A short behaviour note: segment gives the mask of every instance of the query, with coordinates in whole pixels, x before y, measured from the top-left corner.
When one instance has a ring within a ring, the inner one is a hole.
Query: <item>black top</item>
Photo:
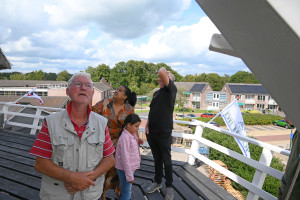
[[[162,88],[161,88],[153,94],[153,98],[150,105],[150,110],[148,118],[149,122],[149,131],[163,131],[167,132],[172,131],[173,127],[173,113],[175,101],[176,97],[177,89],[173,81],[169,80],[169,85]]]

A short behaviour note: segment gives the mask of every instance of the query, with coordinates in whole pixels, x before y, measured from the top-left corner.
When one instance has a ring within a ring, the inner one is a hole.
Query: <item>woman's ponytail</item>
[[[129,97],[128,102],[133,108],[136,104],[137,100],[137,96],[135,92],[132,92],[130,98]]]
[[[127,97],[125,101],[126,102],[127,102],[133,107],[135,106],[137,101],[137,97],[136,93],[131,91],[128,87],[123,85],[123,86],[125,89],[125,94]]]

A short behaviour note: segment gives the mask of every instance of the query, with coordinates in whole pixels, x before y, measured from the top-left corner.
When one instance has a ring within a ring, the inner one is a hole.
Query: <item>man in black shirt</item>
[[[147,193],[152,193],[162,187],[161,183],[163,174],[163,164],[165,168],[165,172],[166,186],[167,187],[165,199],[172,200],[174,196],[172,185],[173,179],[172,175],[173,173],[172,167],[171,152],[172,137],[173,121],[173,113],[177,90],[177,89],[174,83],[174,75],[163,67],[157,72],[159,76],[158,81],[160,89],[154,93],[153,98],[150,105],[150,110],[146,127],[146,132],[147,140],[149,144],[154,158],[155,168],[155,174],[154,181],[151,186],[147,187]]]

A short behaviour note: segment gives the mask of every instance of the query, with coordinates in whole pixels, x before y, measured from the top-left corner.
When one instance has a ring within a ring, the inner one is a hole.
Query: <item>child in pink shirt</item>
[[[118,141],[116,149],[115,160],[115,167],[117,170],[118,175],[120,179],[121,187],[121,191],[119,199],[122,200],[130,200],[131,194],[132,185],[134,182],[134,171],[140,168],[141,157],[140,155],[138,139],[137,135],[141,121],[138,115],[133,113],[127,116],[124,122],[124,128],[122,133]]]

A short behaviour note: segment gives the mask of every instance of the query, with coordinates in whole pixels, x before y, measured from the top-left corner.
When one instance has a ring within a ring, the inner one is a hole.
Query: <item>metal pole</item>
[[[220,113],[219,113],[216,115],[208,122],[206,123],[209,123],[214,120],[217,116],[219,116]]]

